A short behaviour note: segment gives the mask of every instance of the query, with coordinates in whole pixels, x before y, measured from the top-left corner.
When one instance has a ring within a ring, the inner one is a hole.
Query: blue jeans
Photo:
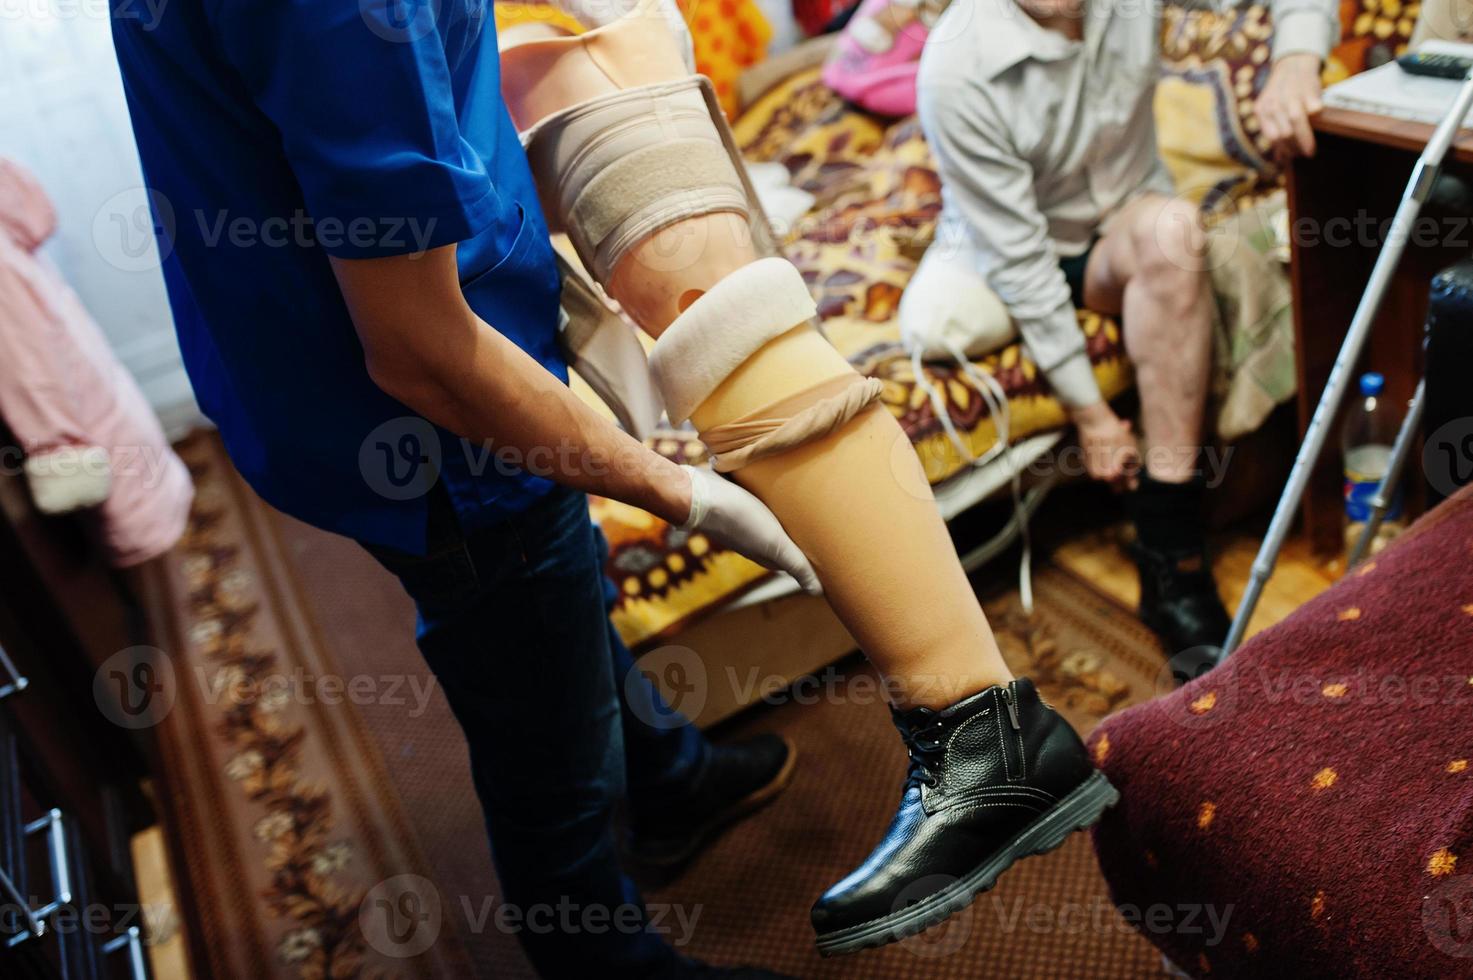
[[[367,550],[397,576],[418,607],[418,646],[442,687],[469,743],[471,766],[506,904],[520,908],[523,922],[517,937],[541,977],[651,977],[675,974],[679,961],[672,948],[650,930],[637,889],[620,869],[612,826],[613,810],[624,794],[652,799],[679,789],[704,760],[709,745],[691,724],[670,725],[669,711],[641,673],[607,618],[616,591],[602,572],[608,544],[589,518],[585,494],[558,488],[527,511],[471,536],[462,535],[440,487],[431,502],[428,556],[413,556],[376,547]],[[627,708],[626,695],[643,706],[667,713],[652,727]]]

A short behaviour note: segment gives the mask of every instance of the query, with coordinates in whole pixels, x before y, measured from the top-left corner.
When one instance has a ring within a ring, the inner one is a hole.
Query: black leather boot
[[[1175,668],[1177,659],[1198,659],[1215,662],[1215,652],[1221,648],[1232,622],[1219,596],[1204,548],[1171,551],[1151,549],[1138,542],[1131,549],[1139,572],[1141,589],[1140,618],[1160,639]]]
[[[1170,667],[1179,683],[1190,679],[1216,662],[1230,626],[1230,619],[1218,595],[1206,551],[1206,534],[1202,515],[1205,485],[1199,477],[1184,483],[1163,483],[1146,474],[1141,475],[1137,488],[1124,496],[1123,503],[1137,530],[1137,540],[1130,548],[1139,570],[1141,589],[1140,618],[1157,635],[1171,660]]]
[[[731,744],[713,746],[699,772],[675,793],[654,798],[631,798],[630,831],[626,846],[627,855],[639,865],[668,872],[689,860],[724,827],[772,801],[790,783],[796,760],[796,749],[788,739],[770,732]]]
[[[1020,679],[1003,686],[989,688],[939,712],[924,708],[892,713],[909,751],[910,765],[900,806],[884,838],[864,863],[821,897],[811,911],[820,954],[833,955],[886,944],[919,932],[967,906],[1019,858],[1056,849],[1074,831],[1090,827],[1119,794],[1093,766],[1080,739],[1064,719],[1041,701],[1031,681]]]

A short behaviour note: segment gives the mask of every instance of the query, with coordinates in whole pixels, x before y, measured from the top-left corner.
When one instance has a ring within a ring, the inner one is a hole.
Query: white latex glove
[[[687,531],[699,530],[713,539],[765,567],[788,572],[806,593],[820,596],[822,588],[809,561],[789,537],[777,519],[761,501],[743,488],[708,469],[685,465],[691,484],[691,514],[680,529]]]

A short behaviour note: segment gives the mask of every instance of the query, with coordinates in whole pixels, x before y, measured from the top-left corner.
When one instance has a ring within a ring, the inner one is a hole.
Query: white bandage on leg
[[[680,315],[660,338],[651,356],[652,371],[665,398],[671,421],[684,421],[725,381],[775,339],[794,330],[808,329],[808,322],[817,310],[798,270],[785,260],[772,258],[756,261],[727,276]],[[713,454],[717,472],[731,472],[764,457],[780,454],[838,431],[881,395],[882,382],[851,372],[819,378],[803,389],[779,398],[758,409],[701,430],[701,437]]]
[[[650,365],[665,402],[667,414],[673,424],[683,423],[717,386],[769,341],[804,324],[816,314],[816,305],[798,270],[784,258],[765,258],[749,264],[726,277],[688,307],[661,335],[650,356]]]

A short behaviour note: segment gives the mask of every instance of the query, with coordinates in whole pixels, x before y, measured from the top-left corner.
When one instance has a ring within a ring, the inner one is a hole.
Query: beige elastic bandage
[[[777,402],[761,410],[703,431],[700,437],[713,455],[713,468],[720,473],[731,472],[759,459],[778,454],[828,435],[840,428],[881,395],[884,386],[880,380],[855,374],[831,379],[808,390]]]
[[[606,283],[627,251],[665,227],[690,218],[721,212],[736,212],[755,225],[752,203],[755,197],[728,133],[713,121],[710,82],[701,75],[676,81],[632,88],[577,104],[542,120],[522,135],[546,214],[556,229],[566,231],[583,263],[597,281]]]

